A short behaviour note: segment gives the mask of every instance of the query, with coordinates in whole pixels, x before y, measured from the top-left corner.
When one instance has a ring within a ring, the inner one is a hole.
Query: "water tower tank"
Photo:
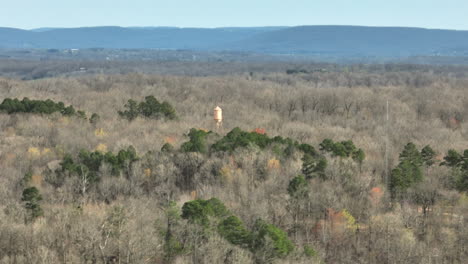
[[[222,109],[218,106],[217,105],[214,109],[214,119],[216,122],[217,123],[221,123],[222,121]]]

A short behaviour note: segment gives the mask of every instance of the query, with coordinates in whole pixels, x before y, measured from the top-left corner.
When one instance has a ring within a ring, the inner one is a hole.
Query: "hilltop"
[[[369,58],[399,58],[415,56],[468,56],[468,31],[396,27],[329,26],[266,27],[226,28],[187,28],[165,27],[131,27],[127,28],[110,26],[108,27],[62,28],[48,28],[28,30],[9,28],[0,28],[0,48],[7,49],[85,49],[94,48],[117,49],[146,49],[208,51],[213,52],[228,51],[273,54],[324,56],[346,58],[350,57]]]

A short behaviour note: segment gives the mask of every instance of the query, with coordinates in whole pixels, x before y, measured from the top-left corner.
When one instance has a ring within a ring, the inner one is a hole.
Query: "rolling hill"
[[[99,48],[124,49],[148,49],[214,51],[235,51],[270,54],[316,55],[322,56],[352,57],[398,57],[421,56],[468,56],[468,31],[443,30],[416,28],[344,26],[299,26],[297,27],[263,27],[241,28],[190,28],[156,27],[127,28],[117,27],[61,28],[51,28],[28,30],[23,30],[11,28],[0,28],[0,48],[9,49],[76,49]]]
[[[329,26],[302,26],[267,32],[263,32],[236,43],[232,48],[235,49],[269,53],[324,54],[342,56],[380,56],[403,57],[418,55],[455,55],[468,54],[468,31],[436,30],[417,28],[375,27]]]

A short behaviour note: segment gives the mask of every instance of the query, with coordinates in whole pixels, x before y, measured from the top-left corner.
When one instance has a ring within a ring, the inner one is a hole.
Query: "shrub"
[[[303,250],[304,250],[304,254],[308,257],[313,257],[317,256],[317,252],[310,246],[308,245],[304,245]]]

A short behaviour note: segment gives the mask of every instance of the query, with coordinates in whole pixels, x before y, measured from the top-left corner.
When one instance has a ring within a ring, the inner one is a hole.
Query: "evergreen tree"
[[[358,150],[352,153],[352,157],[354,161],[356,161],[359,165],[361,171],[362,164],[365,158],[365,154],[363,150],[362,149],[358,149]]]
[[[399,158],[400,162],[405,161],[407,161],[416,166],[421,166],[423,165],[423,161],[421,153],[417,149],[416,145],[410,142],[406,144],[403,150],[400,154]]]
[[[165,143],[161,148],[161,152],[163,152],[170,153],[174,151],[174,147],[169,143]]]
[[[324,139],[320,144],[320,149],[321,151],[332,152],[334,148],[334,144],[333,140],[329,139]]]
[[[392,198],[396,198],[397,194],[404,194],[408,188],[415,185],[423,180],[423,176],[421,168],[423,165],[423,159],[421,154],[413,143],[408,143],[404,148],[400,155],[400,163],[396,168],[392,170],[390,177],[390,185],[389,187],[391,192]]]
[[[463,160],[463,157],[456,151],[452,149],[451,148],[448,152],[447,156],[444,157],[444,162],[441,163],[441,165],[444,165],[450,167],[456,167],[460,165]]]
[[[203,200],[199,199],[188,202],[185,203],[182,208],[182,218],[190,220],[192,222],[197,223],[205,227],[208,227],[210,223],[209,218],[210,216],[219,218],[227,216],[229,212],[226,208],[222,202],[215,198],[212,198],[208,200]]]
[[[167,220],[167,226],[165,231],[164,242],[165,260],[167,263],[171,263],[175,256],[180,255],[183,251],[183,245],[176,236],[174,230],[177,226],[180,219],[180,213],[178,208],[175,202],[169,202],[168,206],[166,207],[165,212]]]
[[[207,153],[208,149],[207,145],[206,144],[206,136],[212,132],[206,132],[202,130],[199,130],[192,128],[188,134],[188,136],[190,139],[189,141],[182,144],[181,147],[182,151],[187,152],[192,152]]]
[[[264,220],[259,219],[255,221],[252,237],[252,248],[254,252],[258,252],[263,256],[265,256],[267,261],[270,261],[275,258],[279,258],[284,257],[288,255],[293,251],[294,247],[293,243],[289,239],[284,231],[277,227],[264,221]]]
[[[98,114],[94,113],[93,113],[90,118],[89,120],[91,124],[97,124],[99,122],[100,118],[100,116]]]
[[[43,215],[43,211],[39,203],[42,199],[42,197],[39,192],[39,190],[35,187],[30,187],[25,189],[24,188],[22,195],[22,201],[25,202],[24,207],[29,211],[30,219],[33,220]]]
[[[308,183],[304,177],[305,176],[299,175],[298,175],[289,182],[288,188],[288,192],[291,197],[298,199],[307,197],[308,191]]]
[[[221,222],[218,226],[218,233],[232,244],[247,248],[251,243],[251,235],[249,231],[245,227],[241,220],[235,216],[229,216]]]
[[[122,117],[130,121],[131,121],[137,118],[139,114],[139,110],[138,103],[135,101],[131,99],[129,99],[127,103],[125,105],[126,110],[122,111],[118,111],[118,114]]]
[[[444,157],[444,160],[441,164],[452,168],[452,175],[454,187],[460,191],[468,191],[468,149],[463,152],[463,155],[452,149],[448,151],[448,155]]]
[[[325,158],[320,156],[313,156],[309,154],[304,154],[302,160],[302,172],[308,180],[309,179],[316,177],[318,177],[324,179],[325,179],[325,170],[327,166],[327,162]]]
[[[434,150],[428,145],[421,150],[421,156],[425,165],[429,167],[433,165],[435,162],[435,156],[436,154]]]

